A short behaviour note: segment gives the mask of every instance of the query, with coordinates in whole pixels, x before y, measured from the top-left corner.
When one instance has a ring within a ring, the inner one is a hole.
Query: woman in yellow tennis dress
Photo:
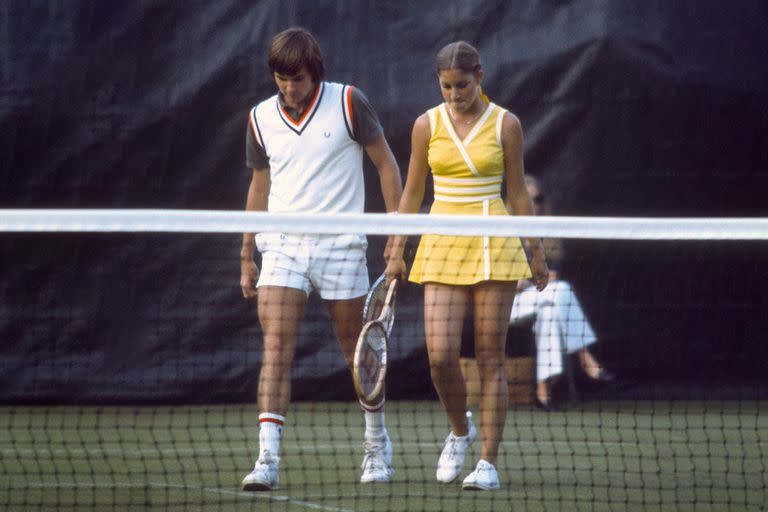
[[[463,489],[498,490],[500,483],[495,466],[507,411],[507,389],[504,346],[517,280],[532,277],[539,290],[546,285],[548,272],[540,239],[529,239],[531,250],[530,267],[519,238],[499,237],[423,235],[408,279],[425,285],[425,330],[432,380],[449,418],[451,429],[437,464],[436,479],[444,483],[452,482],[460,475],[466,451],[476,437],[477,431],[466,408],[466,387],[459,366],[462,328],[468,305],[473,304],[475,351],[481,382],[480,416],[483,443],[480,460],[463,482]],[[423,199],[427,174],[431,168],[434,186],[434,200],[430,214],[509,215],[533,215],[532,205],[524,184],[522,154],[522,132],[518,118],[486,99],[480,88],[483,76],[478,52],[466,42],[460,41],[445,46],[436,56],[439,84],[445,102],[420,116],[414,124],[407,181],[398,209],[399,213],[416,213]],[[404,276],[406,271],[402,256],[406,237],[395,237],[389,254],[386,272],[389,278]],[[506,182],[506,205],[501,196],[502,182]]]

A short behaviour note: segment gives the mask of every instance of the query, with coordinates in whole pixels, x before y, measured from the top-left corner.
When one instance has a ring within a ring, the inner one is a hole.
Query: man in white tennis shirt
[[[363,151],[367,154],[377,170],[387,211],[396,211],[402,192],[400,172],[377,117],[363,93],[351,86],[324,81],[324,60],[317,41],[307,30],[295,27],[279,33],[271,41],[268,63],[279,92],[251,109],[249,114],[246,144],[246,165],[253,170],[246,204],[246,211],[321,213],[363,213],[364,207]],[[364,235],[303,235],[276,233],[244,233],[241,254],[241,286],[245,298],[257,297],[259,318],[264,336],[264,352],[258,387],[259,419],[259,454],[254,469],[243,480],[242,489],[252,491],[277,489],[279,484],[279,446],[290,397],[290,373],[299,326],[310,291],[315,289],[326,304],[345,359],[350,367],[361,325],[362,308],[369,284],[366,257],[367,242]],[[377,404],[362,404],[366,424],[361,483],[391,481],[392,446],[384,422],[384,396]],[[262,267],[260,272],[253,260],[254,248],[262,253]]]

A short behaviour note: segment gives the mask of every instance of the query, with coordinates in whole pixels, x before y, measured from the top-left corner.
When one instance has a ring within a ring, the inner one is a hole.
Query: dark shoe
[[[607,383],[616,381],[616,375],[612,372],[604,368],[601,368],[597,375],[593,380],[600,382],[605,382]]]
[[[560,410],[553,404],[551,398],[545,401],[541,401],[537,396],[534,401],[536,407],[546,412],[557,412]]]

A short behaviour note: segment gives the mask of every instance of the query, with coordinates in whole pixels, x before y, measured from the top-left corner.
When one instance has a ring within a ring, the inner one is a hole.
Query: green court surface
[[[394,481],[390,484],[358,484],[362,454],[362,416],[355,402],[302,402],[291,405],[281,453],[281,489],[264,493],[240,492],[240,479],[251,469],[256,442],[257,408],[251,405],[171,406],[29,406],[0,408],[0,509],[10,511],[51,510],[103,511],[164,510],[180,511],[239,510],[322,511],[660,511],[765,511],[768,462],[768,415],[760,414],[768,404],[757,401],[584,402],[558,413],[546,413],[523,406],[510,409],[499,465],[502,489],[496,492],[462,492],[459,481],[445,486],[434,481],[434,468],[449,425],[438,402],[389,402],[387,406],[387,422],[394,445]],[[478,441],[466,461],[462,479],[479,456]]]

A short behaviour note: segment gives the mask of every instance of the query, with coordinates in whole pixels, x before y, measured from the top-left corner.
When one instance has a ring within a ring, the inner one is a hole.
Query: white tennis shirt
[[[251,110],[249,117],[250,129],[258,145],[262,147],[268,156],[271,182],[268,203],[268,212],[332,213],[362,213],[364,209],[365,192],[363,170],[363,147],[353,139],[352,86],[321,81],[312,101],[300,119],[293,119],[285,110],[276,95],[263,101]]]

